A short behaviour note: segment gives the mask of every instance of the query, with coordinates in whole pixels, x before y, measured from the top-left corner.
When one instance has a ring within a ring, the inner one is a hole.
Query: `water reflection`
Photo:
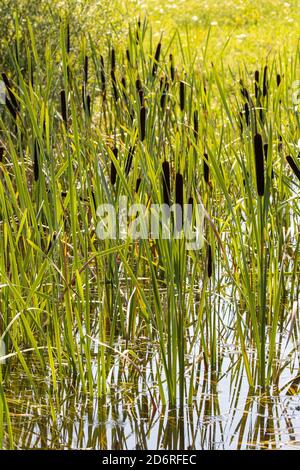
[[[7,393],[16,448],[86,449],[259,449],[300,448],[300,401],[298,396],[281,393],[273,396],[269,394],[259,395],[246,387],[244,379],[233,382],[233,378],[228,374],[219,379],[213,374],[205,373],[195,386],[191,404],[183,409],[164,406],[159,402],[157,407],[153,406],[153,400],[145,388],[141,390],[135,383],[126,383],[114,389],[104,398],[94,398],[82,396],[78,378],[61,384],[55,392],[46,381],[41,379],[38,388],[33,389],[26,378],[19,380],[12,384],[13,394]],[[154,386],[153,393],[158,396]]]

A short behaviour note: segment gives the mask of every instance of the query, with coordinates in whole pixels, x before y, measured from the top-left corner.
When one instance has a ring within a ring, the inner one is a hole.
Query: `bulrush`
[[[125,166],[125,174],[127,177],[129,173],[131,168],[133,157],[135,149],[135,147],[130,147],[129,149],[127,158]]]
[[[122,86],[122,92],[124,100],[128,108],[128,101],[126,85],[126,80],[124,76],[123,76],[121,80]]]
[[[128,48],[126,50],[126,57],[129,65],[131,65],[131,63],[130,52]]]
[[[17,113],[17,112],[19,108],[18,102],[13,92],[12,91],[12,85],[5,72],[2,73],[2,78],[9,96],[11,104]]]
[[[140,109],[140,140],[143,142],[145,138],[146,130],[146,110],[145,106],[142,106]]]
[[[86,112],[89,118],[91,115],[91,98],[89,94],[88,94],[86,98]]]
[[[244,85],[242,80],[240,80],[241,92],[242,96],[250,103],[250,98],[249,93],[245,86]]]
[[[182,81],[180,81],[180,108],[183,113],[185,106],[185,83]]]
[[[291,156],[287,156],[286,159],[291,168],[298,179],[300,180],[300,170],[296,164],[294,160]]]
[[[212,260],[212,253],[211,246],[212,245],[208,244],[207,251],[207,273],[209,278],[211,278],[212,274],[213,263]]]
[[[111,173],[110,175],[111,183],[113,186],[116,182],[116,178],[117,174],[115,165],[113,161],[111,161]],[[116,159],[118,158],[118,150],[115,146],[112,151]]]
[[[198,111],[198,110],[194,110],[193,118],[194,126],[194,137],[197,142],[198,139],[199,124]]]
[[[206,153],[204,153],[203,167],[204,169],[204,179],[207,184],[209,183],[209,167],[207,163],[208,159],[208,154]]]
[[[247,126],[249,126],[250,122],[250,114],[249,107],[248,103],[245,103],[244,106],[245,118]]]
[[[39,153],[38,144],[37,140],[35,140],[34,145],[34,180],[37,181],[38,181],[39,177]]]
[[[187,219],[190,226],[192,222],[193,210],[194,203],[193,198],[191,195],[188,200],[188,206]]]
[[[103,96],[105,96],[106,90],[106,82],[105,73],[104,60],[102,54],[100,57],[100,69],[101,85],[101,89]]]
[[[116,82],[115,73],[114,69],[111,69],[111,78],[113,90],[114,98],[117,103],[118,97],[118,92]]]
[[[68,22],[66,30],[66,51],[68,55],[70,52],[70,27]]]
[[[154,60],[152,71],[152,76],[155,76],[157,72],[157,69],[160,56],[161,48],[161,42],[159,42],[156,49]]]
[[[262,138],[261,136],[258,132],[254,137],[254,147],[255,163],[256,177],[257,191],[259,196],[263,196],[264,194],[264,154],[263,149]]]
[[[61,113],[65,126],[67,126],[67,112],[66,95],[64,88],[60,93],[61,109]]]
[[[84,83],[87,84],[88,80],[88,57],[89,56],[85,55],[84,68]]]
[[[176,227],[177,231],[182,231],[183,221],[183,176],[179,173],[176,174],[175,187],[175,191],[176,211]]]
[[[264,153],[265,160],[267,160],[268,150],[268,143],[266,143],[263,145]]]
[[[168,161],[164,161],[162,164],[162,168],[163,178],[163,202],[168,205],[170,205],[170,170],[169,163]]]
[[[162,109],[164,109],[166,104],[166,100],[169,88],[169,83],[163,79],[162,80],[161,87],[163,91],[162,92],[160,101],[160,105]]]
[[[139,77],[136,81],[136,89],[139,96],[140,104],[140,106],[144,106],[144,93],[142,85],[140,80]]]
[[[276,79],[277,86],[278,88],[281,82],[281,75],[279,74],[277,74]]]
[[[170,72],[171,80],[174,81],[175,79],[175,72],[174,65],[173,56],[171,53],[169,57],[170,61]]]
[[[136,184],[135,192],[138,193],[141,182],[141,178],[139,177],[138,179],[137,177]]]
[[[255,98],[258,99],[259,93],[259,72],[260,71],[256,70],[254,75],[255,83],[254,81],[255,89]]]
[[[263,94],[264,98],[266,96],[268,92],[268,88],[267,73],[267,64],[264,68],[263,79]]]
[[[116,64],[115,54],[115,50],[113,47],[111,50],[111,70],[115,70]]]

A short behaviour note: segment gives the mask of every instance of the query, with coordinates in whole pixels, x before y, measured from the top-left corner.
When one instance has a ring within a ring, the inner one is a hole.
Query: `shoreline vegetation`
[[[101,47],[88,29],[79,34],[64,17],[58,24],[56,41],[39,42],[29,17],[25,24],[15,17],[13,40],[7,52],[1,76],[5,92],[0,119],[0,448],[71,448],[77,445],[116,448],[127,445],[124,430],[135,428],[136,446],[170,448],[206,448],[221,439],[225,448],[279,448],[294,441],[293,415],[285,432],[283,403],[287,398],[297,412],[299,385],[299,293],[300,87],[299,43],[280,52],[269,51],[255,62],[244,60],[230,68],[225,47],[212,61],[210,46],[213,24],[207,29],[199,56],[181,31],[170,34],[157,29],[150,16],[134,18],[118,37],[108,36]],[[203,207],[203,242],[200,250],[188,250],[185,237],[123,239],[118,231],[112,239],[101,240],[97,237],[98,207],[109,203],[118,215],[122,196],[146,213],[153,204],[177,207],[168,217],[175,233],[182,231],[179,214],[189,206],[188,220],[196,226],[196,205]],[[201,414],[217,427],[209,439],[203,424],[199,438],[186,441],[189,430],[197,435],[192,418]],[[220,412],[219,385],[224,379],[232,414],[230,431],[224,430],[230,419]],[[91,427],[100,422],[98,433],[91,437],[79,412],[84,409]],[[137,431],[143,419],[156,430],[142,435]],[[168,436],[164,419],[176,422],[173,436]],[[127,409],[138,408],[137,425]],[[256,424],[252,427],[247,421],[250,408]],[[237,405],[241,396],[245,400],[242,415]],[[77,425],[81,435],[76,442]]]

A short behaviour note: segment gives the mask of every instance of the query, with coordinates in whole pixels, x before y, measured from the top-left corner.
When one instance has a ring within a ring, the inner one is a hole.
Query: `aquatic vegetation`
[[[148,20],[131,22],[125,44],[108,43],[100,51],[90,35],[79,42],[69,24],[61,22],[57,62],[52,61],[54,52],[47,46],[42,54],[36,49],[34,35],[29,23],[30,45],[18,44],[19,56],[12,48],[9,67],[2,75],[6,90],[6,101],[0,117],[0,304],[1,308],[0,325],[0,443],[2,447],[73,447],[73,429],[68,427],[68,413],[76,415],[76,397],[86,403],[82,408],[93,424],[97,412],[100,438],[78,439],[77,446],[115,447],[126,440],[119,428],[117,403],[121,402],[131,426],[137,426],[126,406],[134,404],[138,415],[146,415],[151,427],[159,428],[158,445],[170,445],[164,430],[167,409],[178,424],[173,437],[176,447],[187,446],[181,426],[185,417],[219,418],[217,386],[226,375],[229,389],[239,390],[229,396],[235,408],[242,382],[249,396],[238,426],[240,438],[223,439],[224,447],[243,447],[246,441],[258,446],[256,431],[244,438],[248,409],[252,406],[274,423],[275,418],[266,403],[281,402],[282,393],[297,394],[299,374],[299,166],[298,162],[299,112],[293,104],[290,89],[299,76],[299,48],[292,55],[272,56],[255,71],[242,67],[238,73],[207,61],[204,49],[200,69],[180,45],[180,36],[154,41]],[[150,215],[152,205],[178,206],[168,219],[173,230],[170,237],[131,239],[117,230],[116,236],[102,240],[97,236],[98,206],[110,203],[122,217],[121,197],[125,195],[130,203],[142,204]],[[185,217],[196,226],[196,204],[203,206],[203,242],[200,249],[189,249],[181,227]],[[47,410],[46,429],[34,443],[35,428],[43,425],[34,407]],[[20,432],[17,416],[34,420],[27,435]],[[210,447],[204,432],[187,444],[193,447]],[[115,422],[114,435],[109,444],[104,430],[108,419]],[[70,430],[69,440],[59,434],[64,427]],[[139,446],[147,446],[147,431],[140,439]],[[258,428],[264,429],[267,421],[258,419]],[[275,437],[265,446],[277,446]],[[161,424],[152,422],[156,415]]]

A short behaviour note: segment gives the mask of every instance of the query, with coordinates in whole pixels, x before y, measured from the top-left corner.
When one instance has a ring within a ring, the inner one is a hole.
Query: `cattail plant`
[[[129,65],[131,65],[131,61],[130,52],[128,48],[126,50],[126,57]]]
[[[101,86],[101,90],[103,97],[105,97],[106,91],[106,82],[105,73],[104,60],[102,54],[100,57],[100,72]]]
[[[60,95],[61,109],[61,113],[65,126],[67,126],[67,112],[66,95],[64,88],[62,91],[61,89]]]
[[[39,177],[39,154],[38,143],[36,139],[35,138],[34,147],[34,180],[37,181],[38,181]]]
[[[249,126],[250,122],[250,112],[248,103],[247,102],[244,104],[244,108],[245,118],[247,126]]]
[[[192,222],[193,213],[194,201],[192,196],[191,195],[188,199],[188,205],[187,220],[189,224],[190,226]]]
[[[185,108],[185,83],[182,81],[180,81],[180,110],[183,112]]]
[[[141,182],[141,178],[139,176],[136,181],[136,185],[135,192],[138,193]]]
[[[208,159],[208,154],[206,153],[204,153],[203,165],[204,173],[204,179],[207,184],[209,183],[209,167],[207,163]]]
[[[91,117],[91,98],[89,94],[86,97],[86,112],[88,117]]]
[[[3,161],[4,151],[4,147],[0,146],[0,163],[4,162]]]
[[[111,50],[111,70],[115,71],[116,65],[115,50],[113,47]]]
[[[258,99],[259,95],[259,72],[260,71],[256,70],[254,76],[255,94],[255,98]]]
[[[175,77],[175,72],[173,56],[171,53],[169,57],[170,63],[170,73],[171,79],[174,83]]]
[[[141,80],[138,78],[136,81],[136,89],[139,96],[140,104],[140,106],[144,106],[144,95],[143,86],[142,88]]]
[[[212,251],[211,246],[212,245],[208,244],[207,249],[207,272],[208,278],[211,278],[212,274],[213,263],[212,258]]]
[[[127,158],[125,166],[125,174],[127,177],[130,171],[134,154],[135,148],[136,147],[130,147],[129,149]]]
[[[117,173],[115,165],[113,161],[111,161],[111,169],[110,176],[111,184],[115,186]],[[115,146],[112,151],[116,159],[118,158],[118,150]]]
[[[115,71],[114,69],[111,69],[111,80],[113,89],[113,93],[115,101],[116,102],[117,102],[119,97],[118,94],[117,86],[116,82]]]
[[[193,128],[194,134],[195,141],[199,140],[198,139],[199,123],[198,110],[194,110],[193,118],[194,130]]]
[[[176,211],[176,228],[178,232],[182,230],[183,220],[183,178],[182,174],[178,173],[176,174],[175,185],[175,191]]]
[[[276,77],[276,82],[278,88],[281,82],[281,75],[278,73]]]
[[[268,149],[268,143],[265,143],[263,146],[265,160],[267,161]]]
[[[268,88],[267,73],[267,66],[266,64],[264,68],[263,79],[263,94],[264,98],[266,96],[268,92]]]
[[[86,86],[88,82],[88,57],[89,56],[85,55],[84,66],[84,82]]]
[[[291,156],[287,156],[286,159],[292,170],[298,179],[300,180],[300,170],[294,160]]]
[[[163,200],[164,204],[170,205],[170,169],[169,162],[165,160],[162,164],[162,173],[163,193]]]
[[[242,80],[240,80],[240,84],[241,88],[240,87],[241,94],[248,102],[249,104],[250,102],[250,98],[249,93],[245,86],[244,85]]]
[[[18,112],[19,106],[18,102],[12,90],[12,85],[5,72],[2,73],[2,78],[9,96],[12,107],[15,109],[16,113]]]
[[[161,48],[161,42],[159,42],[156,49],[155,54],[154,61],[152,69],[152,76],[154,77],[156,75],[157,71],[158,63],[160,58]]]
[[[166,80],[162,78],[161,81],[161,86],[162,92],[160,100],[160,103],[161,109],[164,109],[166,105],[166,100],[168,93],[169,88],[169,84]]]
[[[258,132],[254,137],[254,150],[255,162],[256,178],[257,192],[259,196],[263,196],[264,194],[264,154],[263,149],[262,138],[261,136]]]
[[[70,27],[69,23],[67,23],[66,32],[66,51],[68,55],[70,52]]]
[[[140,140],[143,142],[145,140],[146,130],[146,110],[145,106],[141,106],[140,111]]]

